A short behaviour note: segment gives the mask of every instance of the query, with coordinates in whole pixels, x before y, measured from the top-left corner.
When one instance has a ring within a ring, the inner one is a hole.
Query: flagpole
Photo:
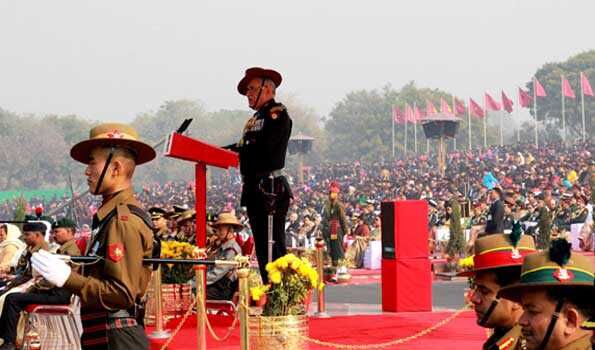
[[[393,106],[391,121],[392,119],[392,132],[391,136],[392,144],[392,157],[394,160],[395,156],[395,117],[394,110],[395,112],[395,107]]]
[[[404,133],[404,154],[405,158],[407,157],[408,149],[408,119],[409,117],[406,110],[405,113],[405,124],[404,128],[405,132]]]
[[[487,120],[488,114],[486,97],[484,93],[484,109],[483,128],[484,148],[487,148]]]
[[[565,100],[564,81],[564,77],[565,76],[561,75],[561,87],[562,117],[562,127],[563,139],[563,143],[566,144],[567,137],[565,119]]]
[[[455,97],[456,96],[452,95],[452,109],[453,115],[456,119],[456,114]],[[456,151],[457,149],[457,144],[456,133],[453,138],[453,151]]]
[[[503,144],[503,115],[505,108],[504,110],[504,105],[502,105],[502,109],[499,111],[500,117],[500,145],[502,148]],[[504,91],[502,90],[501,90],[502,92]]]
[[[517,92],[517,106],[518,106],[517,110],[520,110],[522,107],[520,101],[520,92]],[[517,127],[517,144],[520,144],[520,131],[521,127],[520,123]],[[514,118],[517,122],[518,122],[518,118]]]
[[[537,101],[536,96],[537,98],[536,91],[536,77],[534,77],[533,80],[534,110],[534,142],[536,147],[538,148],[539,146],[538,142],[537,117]]]
[[[580,71],[579,75],[581,90],[581,98],[582,118],[582,142],[584,143],[586,139],[586,131],[585,116],[584,95],[583,77],[583,73],[581,72]]]
[[[470,152],[472,148],[472,140],[471,121],[471,102],[469,97],[468,106],[468,144]]]
[[[417,122],[415,112],[416,106],[416,102],[414,102],[413,107],[413,112],[414,124],[413,122],[414,130],[414,153],[417,155],[418,150],[417,145]]]

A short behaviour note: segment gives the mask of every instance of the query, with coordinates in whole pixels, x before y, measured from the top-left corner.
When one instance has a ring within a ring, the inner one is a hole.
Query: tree
[[[566,97],[565,104],[566,126],[571,140],[580,137],[582,130],[582,120],[580,100],[580,89],[579,72],[584,72],[590,79],[592,85],[595,81],[595,49],[571,57],[564,62],[546,63],[537,70],[534,75],[544,87],[547,93],[547,97],[538,97],[537,106],[538,121],[542,122],[545,127],[542,133],[549,140],[560,139],[562,134],[561,85],[561,77],[562,73],[568,80],[576,96],[574,100]],[[585,95],[585,116],[587,135],[588,140],[592,138],[593,115],[595,117],[595,98]],[[525,85],[533,97],[533,81],[529,80]],[[534,116],[535,112],[532,106],[529,113]]]

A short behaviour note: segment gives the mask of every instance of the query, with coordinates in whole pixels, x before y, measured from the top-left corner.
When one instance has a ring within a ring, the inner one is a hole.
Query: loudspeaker
[[[382,310],[388,312],[423,312],[432,310],[432,286],[431,265],[430,260],[427,258],[401,259],[382,259]]]
[[[430,121],[423,123],[423,128],[426,138],[437,139],[441,136],[450,137],[455,137],[457,133],[459,125],[459,121],[436,120],[438,121]]]
[[[382,259],[419,258],[426,258],[429,256],[428,243],[429,232],[428,225],[428,206],[427,201],[423,200],[405,200],[381,203],[382,254]]]

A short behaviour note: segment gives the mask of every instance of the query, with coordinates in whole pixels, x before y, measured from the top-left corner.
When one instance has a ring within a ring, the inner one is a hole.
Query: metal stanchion
[[[153,339],[166,339],[170,337],[170,332],[164,329],[163,320],[162,294],[161,285],[161,265],[154,271],[153,278],[153,286],[154,292],[153,294],[155,306],[155,323],[156,327],[149,337]]]
[[[200,312],[206,310],[205,305],[197,305],[197,328],[198,350],[206,350],[206,318],[207,316],[205,312]],[[196,283],[196,300],[199,302],[204,302],[206,299],[205,287],[206,273],[206,265],[198,265],[194,267],[195,271]]]
[[[330,317],[326,311],[325,299],[324,274],[324,249],[325,245],[324,240],[320,237],[318,237],[315,244],[316,249],[316,253],[317,267],[319,278],[319,288],[317,288],[317,311],[313,316],[320,318],[326,318]]]
[[[240,268],[237,273],[239,282],[239,312],[240,334],[240,350],[248,350],[249,346],[249,338],[248,331],[249,327],[248,323],[249,313],[248,307],[249,293],[249,282],[248,284],[249,269],[247,266],[240,263]]]

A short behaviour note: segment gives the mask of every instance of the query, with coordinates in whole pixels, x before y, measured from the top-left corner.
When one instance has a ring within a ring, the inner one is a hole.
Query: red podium
[[[394,312],[417,311],[431,311],[432,307],[431,270],[428,247],[428,211],[427,202],[423,200],[408,200],[404,201],[386,202],[381,203],[382,227],[382,311]]]
[[[174,132],[169,136],[165,145],[165,150],[164,155],[169,157],[181,159],[195,163],[195,199],[196,221],[196,242],[198,247],[205,247],[206,243],[206,166],[213,166],[223,168],[238,167],[239,163],[239,159],[237,153],[185,136],[179,133]]]

